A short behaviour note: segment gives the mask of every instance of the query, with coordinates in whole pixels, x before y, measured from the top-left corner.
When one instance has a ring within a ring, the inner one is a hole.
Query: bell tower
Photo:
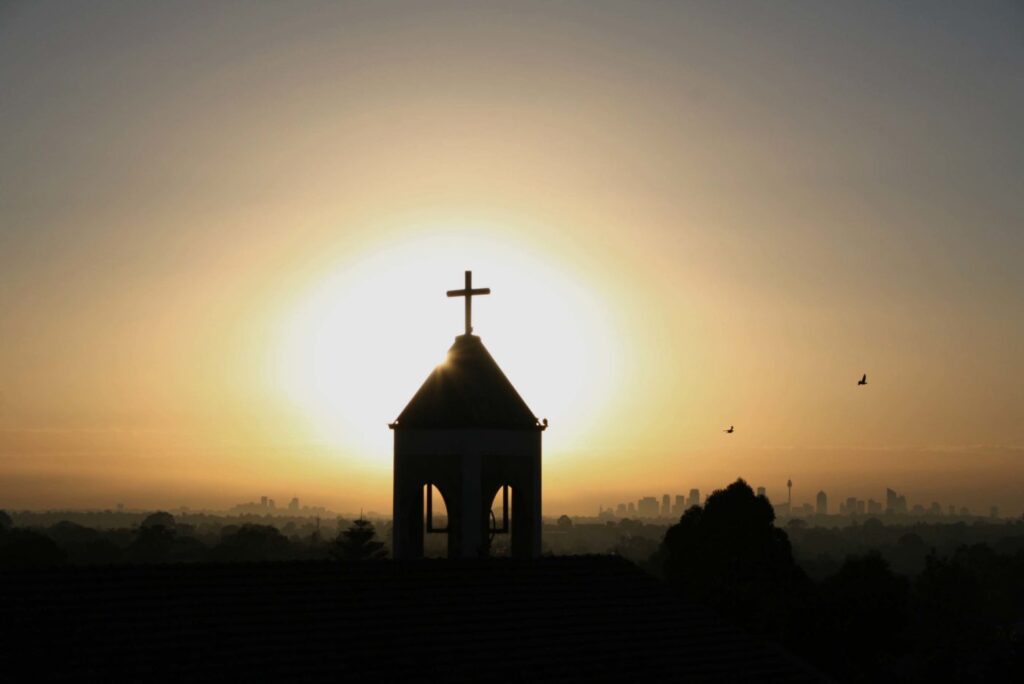
[[[472,288],[472,272],[466,271],[464,289],[447,291],[448,297],[465,297],[465,334],[457,336],[444,361],[436,367],[390,427],[394,433],[393,550],[396,559],[418,558],[423,556],[424,534],[447,532],[449,558],[473,558],[487,555],[492,537],[498,534],[511,534],[511,555],[521,558],[538,557],[541,549],[541,434],[548,425],[535,417],[479,339],[472,332],[472,296],[490,294],[489,288]],[[448,513],[447,526],[435,527],[432,512],[436,490],[443,497]]]

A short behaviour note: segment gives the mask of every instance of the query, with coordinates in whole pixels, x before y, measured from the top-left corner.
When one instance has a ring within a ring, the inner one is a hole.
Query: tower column
[[[423,556],[424,547],[423,494],[423,486],[417,477],[400,463],[400,458],[396,455],[394,464],[392,552],[396,559],[418,558]]]

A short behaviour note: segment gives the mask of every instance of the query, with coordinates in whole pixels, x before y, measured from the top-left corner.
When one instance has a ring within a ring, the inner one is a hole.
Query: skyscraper
[[[757,496],[766,496],[766,491],[765,487],[761,486],[757,488],[756,492]]]
[[[699,489],[694,488],[690,490],[689,495],[687,502],[687,507],[700,506],[700,494]]]
[[[827,500],[827,494],[822,490],[818,492],[816,499],[816,513],[819,515],[827,515],[828,511]]]
[[[653,496],[640,498],[637,507],[637,513],[639,517],[646,518],[657,518],[659,515],[659,507],[657,499]]]
[[[663,494],[662,500],[661,513],[662,517],[671,517],[672,514],[671,509],[671,498],[669,494]]]
[[[686,508],[686,499],[685,495],[676,495],[675,500],[675,504],[673,512],[674,516],[682,516],[685,512]]]

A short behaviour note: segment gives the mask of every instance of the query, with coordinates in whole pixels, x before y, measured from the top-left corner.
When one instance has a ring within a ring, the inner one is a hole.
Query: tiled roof
[[[444,362],[435,368],[392,425],[397,429],[484,428],[539,430],[538,421],[477,336],[463,335],[456,338]]]
[[[27,663],[38,680],[63,675],[85,680],[111,675],[133,679],[382,680],[603,680],[643,675],[690,681],[818,681],[813,673],[780,651],[733,630],[699,608],[671,594],[664,585],[618,557],[551,557],[525,563],[510,560],[382,562],[348,564],[313,562],[57,568],[0,575],[0,643],[10,651],[1,666],[8,673]]]

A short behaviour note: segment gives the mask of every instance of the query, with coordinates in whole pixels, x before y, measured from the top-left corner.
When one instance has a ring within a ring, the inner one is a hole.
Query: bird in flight
[[[861,385],[867,385],[867,381],[866,372],[858,382],[859,387]]]
[[[731,426],[727,429],[723,430],[723,432],[730,434],[732,434],[734,431],[734,426],[730,425]]]

